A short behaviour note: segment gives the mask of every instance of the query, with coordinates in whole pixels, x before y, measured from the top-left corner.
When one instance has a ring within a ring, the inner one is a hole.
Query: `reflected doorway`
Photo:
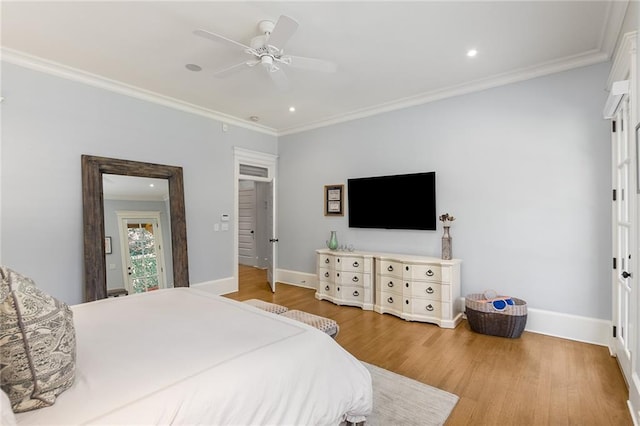
[[[126,272],[124,279],[125,287],[129,294],[146,292],[166,287],[164,256],[162,252],[163,242],[160,230],[159,211],[154,217],[140,218],[120,217],[120,232],[122,244],[122,254],[123,268]]]

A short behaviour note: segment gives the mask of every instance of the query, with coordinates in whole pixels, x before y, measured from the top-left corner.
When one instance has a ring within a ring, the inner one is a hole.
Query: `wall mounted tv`
[[[436,230],[436,195],[435,172],[420,173],[369,177],[348,179],[348,217],[349,227],[356,228],[403,229],[412,230]]]

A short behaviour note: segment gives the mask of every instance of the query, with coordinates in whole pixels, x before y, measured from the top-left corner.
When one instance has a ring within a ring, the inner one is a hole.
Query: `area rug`
[[[362,362],[371,373],[373,385],[373,412],[367,419],[366,426],[399,425],[405,426],[414,425],[427,426],[434,425],[443,425],[458,401],[458,396],[370,364]]]

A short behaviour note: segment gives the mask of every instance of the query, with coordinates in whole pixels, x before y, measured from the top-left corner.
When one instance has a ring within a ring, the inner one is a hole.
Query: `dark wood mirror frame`
[[[84,226],[85,295],[85,301],[93,301],[107,297],[105,246],[104,212],[103,195],[103,174],[112,174],[139,177],[168,179],[170,210],[173,271],[174,287],[189,287],[185,210],[182,167],[179,167],[85,155],[82,155],[81,161],[82,169],[83,212]]]

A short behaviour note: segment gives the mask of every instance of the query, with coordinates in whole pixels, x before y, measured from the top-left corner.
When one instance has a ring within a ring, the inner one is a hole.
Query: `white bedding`
[[[344,420],[362,421],[372,408],[371,378],[367,369],[327,335],[304,324],[262,311],[251,306],[190,288],[175,288],[73,306],[77,345],[76,379],[72,387],[60,395],[53,406],[16,415],[18,425],[124,424],[131,425],[153,424],[248,425],[260,424],[281,425],[335,425]]]

